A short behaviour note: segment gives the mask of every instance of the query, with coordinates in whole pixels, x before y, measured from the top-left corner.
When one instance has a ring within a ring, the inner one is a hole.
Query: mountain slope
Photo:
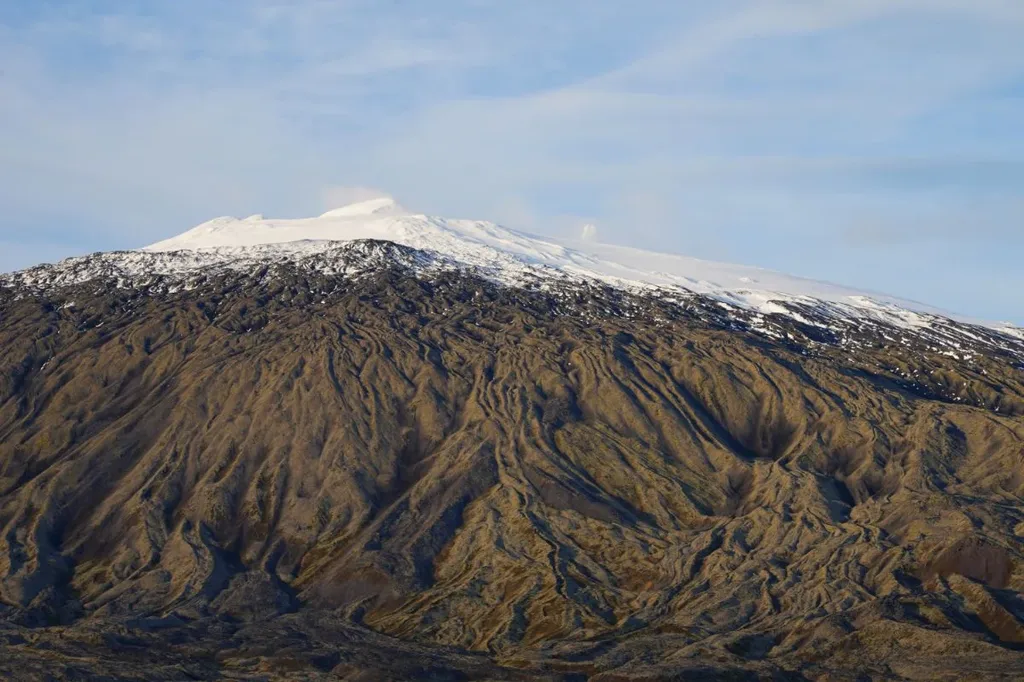
[[[300,231],[315,241],[237,245],[238,222],[218,224],[214,246],[191,233],[145,252],[100,255],[9,276],[0,292],[0,593],[5,613],[0,670],[47,674],[56,664],[129,679],[213,679],[223,676],[353,677],[373,671],[386,679],[700,679],[699,675],[745,679],[1017,679],[1024,640],[1024,378],[1022,345],[1006,333],[898,306],[772,291],[780,311],[724,304],[725,288],[706,294],[607,278],[603,263],[567,275],[565,251],[536,268],[511,246],[494,256],[501,232],[474,241],[457,231],[461,251],[437,250],[437,234],[386,201],[313,220],[356,222],[351,242]],[[366,241],[367,223],[384,220],[383,241]]]

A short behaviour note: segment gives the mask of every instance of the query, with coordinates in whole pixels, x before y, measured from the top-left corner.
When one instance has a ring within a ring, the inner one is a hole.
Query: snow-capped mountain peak
[[[712,262],[689,257],[598,243],[590,239],[564,240],[525,233],[487,221],[451,219],[411,212],[387,196],[342,206],[314,218],[278,219],[255,215],[242,219],[230,217],[215,218],[179,235],[135,251],[100,254],[31,269],[2,278],[0,282],[40,287],[64,285],[104,276],[131,284],[155,276],[184,279],[216,269],[245,270],[262,263],[289,262],[333,272],[339,270],[333,260],[342,246],[367,240],[390,242],[419,251],[430,268],[461,269],[506,285],[573,286],[580,283],[607,285],[624,291],[674,298],[699,295],[758,316],[780,314],[808,324],[831,327],[831,320],[868,320],[905,329],[922,329],[941,319],[978,324],[917,302],[752,267]],[[1019,329],[1003,324],[986,325],[1012,336],[1024,336]]]
[[[334,243],[370,239],[388,241],[440,255],[453,264],[475,268],[500,281],[516,284],[530,278],[563,277],[598,281],[621,288],[683,291],[713,296],[727,303],[767,313],[783,312],[780,301],[824,301],[874,313],[899,311],[943,314],[928,306],[833,284],[795,277],[759,268],[718,263],[672,254],[656,253],[584,240],[570,241],[532,235],[486,221],[448,219],[409,212],[391,198],[380,198],[348,205],[308,219],[217,218],[180,235],[144,248],[148,252],[186,251],[222,254],[225,259],[237,258],[241,252],[256,247],[275,247],[283,258],[299,249],[304,253]]]

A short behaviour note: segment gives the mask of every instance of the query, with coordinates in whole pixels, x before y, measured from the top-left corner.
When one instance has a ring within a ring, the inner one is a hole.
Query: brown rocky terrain
[[[1024,680],[1024,355],[1008,341],[950,355],[929,341],[856,325],[847,344],[781,316],[768,336],[710,301],[666,302],[595,287],[558,292],[500,287],[466,274],[423,278],[396,264],[353,279],[283,267],[275,272],[215,275],[185,291],[151,290],[99,280],[46,290],[0,289],[0,670],[10,679],[208,680],[222,679],[649,680]]]

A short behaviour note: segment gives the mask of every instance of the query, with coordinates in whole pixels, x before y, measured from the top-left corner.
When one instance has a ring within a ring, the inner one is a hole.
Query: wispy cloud
[[[1016,0],[733,0],[688,3],[587,1],[496,3],[461,0],[400,4],[353,0],[232,0],[126,4],[112,1],[34,3],[22,0],[0,7],[0,210],[10,218],[0,228],[0,240],[15,244],[25,229],[41,230],[73,250],[139,245],[220,213],[314,214],[342,187],[382,187],[416,209],[499,219],[537,231],[573,234],[592,222],[603,239],[739,260],[886,289],[981,314],[1024,317],[1024,304],[1009,295],[972,296],[971,272],[1019,268],[1006,255],[1008,244],[1024,249],[1021,199],[1024,175],[1024,49],[1024,6]],[[953,292],[947,279],[902,268],[924,244],[934,259],[976,257]]]

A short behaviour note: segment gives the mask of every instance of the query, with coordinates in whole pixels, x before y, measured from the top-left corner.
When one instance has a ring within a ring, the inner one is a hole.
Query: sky
[[[311,216],[368,191],[388,192],[412,210],[453,217],[489,219],[522,230],[555,236],[587,236],[605,242],[758,266],[898,295],[983,319],[1024,323],[1024,1],[1010,0],[271,0],[6,0],[0,4],[0,272],[95,251],[144,246],[219,215]]]

